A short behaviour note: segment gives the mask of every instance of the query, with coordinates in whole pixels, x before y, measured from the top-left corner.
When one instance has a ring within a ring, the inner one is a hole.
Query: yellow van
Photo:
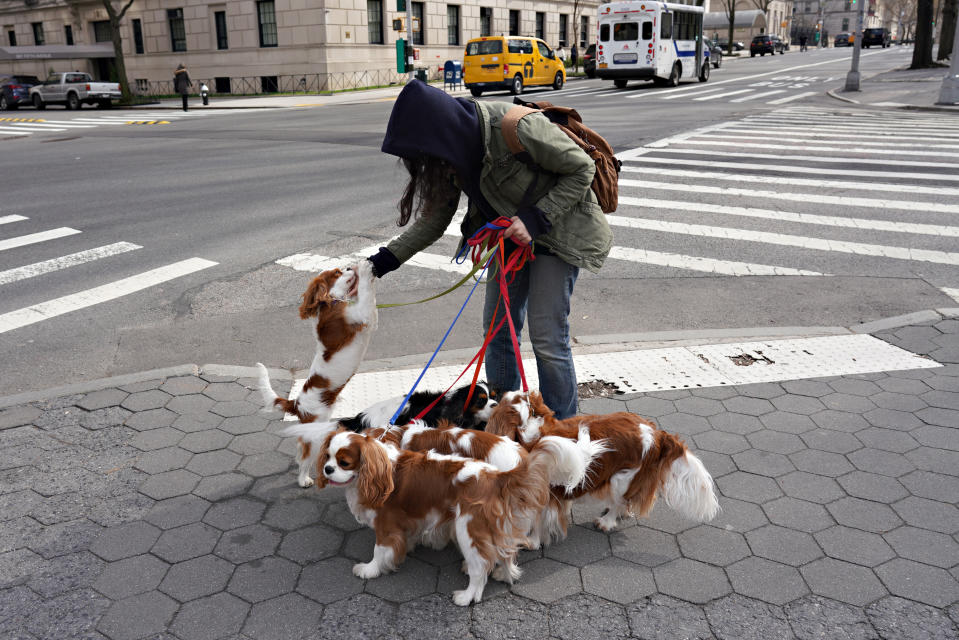
[[[464,83],[474,96],[480,96],[485,90],[508,89],[513,94],[520,94],[525,86],[551,86],[557,90],[562,88],[566,78],[564,65],[546,43],[536,38],[516,36],[489,36],[470,40],[466,47],[463,63]]]

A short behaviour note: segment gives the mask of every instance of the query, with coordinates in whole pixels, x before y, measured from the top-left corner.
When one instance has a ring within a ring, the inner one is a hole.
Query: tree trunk
[[[949,58],[952,52],[956,26],[957,14],[959,10],[959,2],[956,0],[946,0],[942,10],[941,34],[937,56],[937,60],[941,61]]]
[[[132,93],[130,89],[126,73],[124,55],[122,49],[122,43],[119,25],[119,19],[115,19],[111,18],[111,32],[115,58],[115,68],[122,95],[121,104],[132,104]]]
[[[918,0],[917,7],[916,33],[912,63],[909,69],[917,69],[930,68],[934,66],[934,62],[932,58],[933,32],[932,22],[934,13],[933,0]]]
[[[729,0],[732,6],[731,6],[728,14],[729,18],[728,37],[728,48],[727,53],[732,56],[734,49],[733,36],[734,32],[735,12],[735,0]]]

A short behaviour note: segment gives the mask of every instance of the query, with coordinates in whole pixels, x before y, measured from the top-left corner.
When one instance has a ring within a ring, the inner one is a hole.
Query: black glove
[[[401,264],[397,258],[385,247],[380,247],[378,253],[366,258],[372,263],[374,275],[379,278],[388,273],[399,268]]]
[[[545,212],[533,205],[528,205],[517,210],[515,215],[519,217],[524,224],[532,239],[538,238],[537,237],[550,231],[552,224],[547,218]]]

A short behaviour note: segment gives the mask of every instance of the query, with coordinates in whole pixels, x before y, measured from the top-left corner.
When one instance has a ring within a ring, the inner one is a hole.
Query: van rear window
[[[519,53],[532,54],[533,52],[532,41],[528,40],[508,40],[508,53]]]
[[[621,23],[617,23],[613,25],[613,41],[635,41],[639,39],[639,34],[638,23],[634,22],[625,22]]]
[[[467,56],[477,55],[498,54],[502,53],[502,40],[487,40],[485,41],[476,41],[468,43],[466,53]]]

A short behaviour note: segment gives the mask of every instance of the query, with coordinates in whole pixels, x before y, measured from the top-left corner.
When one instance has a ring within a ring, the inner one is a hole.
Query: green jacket
[[[541,172],[531,202],[544,212],[553,228],[534,239],[534,245],[541,246],[571,265],[598,272],[610,250],[613,234],[591,188],[595,167],[593,160],[542,114],[532,114],[520,120],[518,131],[521,142],[533,159],[546,172]],[[496,211],[507,218],[514,215],[537,172],[512,155],[500,130],[502,118],[513,105],[509,103],[474,101],[481,126],[485,151],[480,183],[481,192]],[[435,211],[428,217],[419,217],[407,231],[388,245],[387,249],[402,263],[438,240],[449,225],[458,206],[458,200],[452,200],[447,208]],[[465,239],[487,222],[475,206],[470,206],[460,227]]]

